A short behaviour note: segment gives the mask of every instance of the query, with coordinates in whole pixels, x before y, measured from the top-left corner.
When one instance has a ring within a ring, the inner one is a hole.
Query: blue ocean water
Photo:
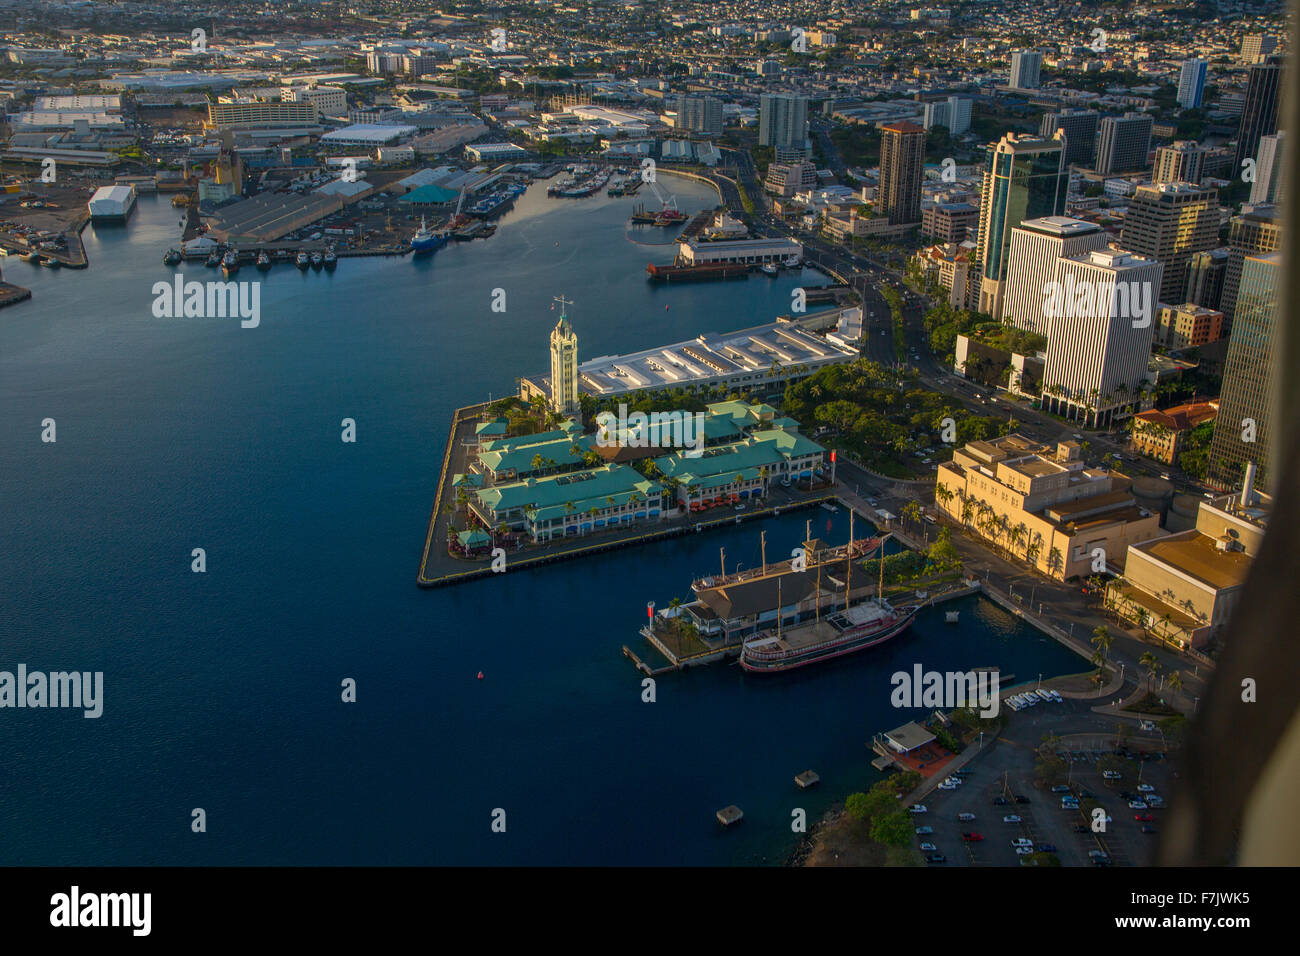
[[[335,274],[243,270],[238,279],[262,279],[262,325],[244,330],[235,319],[155,319],[152,286],[173,276],[160,257],[176,239],[177,215],[164,198],[144,197],[126,227],[87,228],[88,271],[47,270],[4,259],[5,278],[34,289],[33,301],[0,312],[0,669],[104,671],[104,716],[90,721],[74,711],[0,709],[0,861],[12,864],[731,864],[781,860],[792,847],[791,809],[804,808],[811,822],[834,800],[873,781],[867,740],[912,716],[888,706],[888,674],[918,662],[938,670],[997,664],[1019,676],[1080,670],[1080,660],[983,600],[964,599],[960,626],[944,625],[941,609],[924,612],[909,634],[869,654],[785,676],[756,678],[724,665],[659,679],[656,703],[642,703],[640,677],[619,650],[637,644],[646,601],[685,597],[691,576],[716,568],[719,546],[732,562],[758,562],[757,523],[452,588],[423,592],[413,584],[450,414],[457,405],[514,391],[517,377],[546,369],[553,296],[566,295],[583,358],[764,322],[788,309],[795,276],[662,288],[645,283],[644,264],[672,259],[661,234],[627,232],[628,199],[548,200],[541,185],[524,197],[491,240],[447,246],[430,259],[344,259]],[[848,517],[817,511],[767,521],[769,555],[790,552],[811,516],[817,532],[844,541]],[[698,183],[671,184],[687,212],[713,201]],[[712,813],[733,802],[747,811],[743,826],[721,833]],[[811,766],[823,775],[821,789],[797,792],[792,775]],[[206,549],[207,573],[191,573],[191,549]],[[357,443],[341,442],[341,419],[356,419]],[[343,679],[357,680],[357,703],[340,702]],[[206,810],[207,833],[191,832],[192,809]],[[57,442],[39,440],[45,418],[56,420]],[[494,809],[506,810],[506,833],[490,831]],[[493,289],[506,290],[507,312],[492,312]],[[215,278],[198,263],[183,266],[187,278]]]

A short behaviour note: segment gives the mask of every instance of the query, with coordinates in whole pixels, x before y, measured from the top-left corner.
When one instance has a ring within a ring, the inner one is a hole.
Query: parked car
[[[963,822],[975,821],[976,817],[974,813],[966,812],[957,814],[957,820]]]
[[[1030,803],[1029,798],[1023,795],[1017,795],[1013,798],[1017,804],[1026,804]]]
[[[1141,827],[1141,832],[1145,834],[1155,834],[1159,831],[1152,825],[1146,824]]]
[[[916,835],[921,836],[934,834],[933,828],[929,826],[923,826],[915,829]]]
[[[1070,792],[1070,787],[1066,785],[1056,785],[1051,788],[1051,792],[1056,793],[1066,793]]]
[[[1056,853],[1057,849],[1055,845],[1051,843],[1041,843],[1036,848],[1037,852],[1046,853]]]
[[[1122,775],[1118,772],[1108,770],[1103,772],[1103,779],[1108,780],[1117,780],[1122,779]]]
[[[977,832],[964,832],[962,835],[962,839],[967,842],[982,842],[984,839],[983,835]]]
[[[1015,853],[1019,856],[1025,856],[1033,854],[1034,851],[1032,846],[1020,846],[1015,848]]]
[[[1019,847],[1032,847],[1033,845],[1029,839],[1021,837],[1011,840],[1012,846]]]
[[[1142,793],[1151,793],[1155,792],[1155,787],[1149,784],[1144,783],[1137,786],[1137,790]]]
[[[1130,809],[1139,810],[1144,810],[1148,808],[1148,805],[1143,800],[1137,799],[1139,800],[1131,800],[1127,803]]]
[[[1134,820],[1140,822],[1151,822],[1155,819],[1150,813],[1141,813],[1139,814],[1134,814]]]
[[[922,842],[920,845],[920,849],[923,851],[930,851],[932,852],[937,851],[937,847],[934,843],[928,842]]]
[[[910,812],[914,814],[923,814],[928,812],[928,808],[922,804],[913,804],[909,809]]]
[[[1010,824],[1017,824],[1022,822],[1021,816],[1015,815],[1008,815],[1003,817],[1003,822]]]
[[[992,803],[996,806],[1002,806],[1007,805],[1008,802],[1006,798],[999,796],[993,798]]]
[[[936,864],[941,864],[946,862],[946,858],[942,854],[932,853],[926,857],[927,863]]]

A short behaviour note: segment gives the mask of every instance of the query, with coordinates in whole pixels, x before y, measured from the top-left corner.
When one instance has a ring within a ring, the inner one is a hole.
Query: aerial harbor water
[[[909,633],[873,651],[784,676],[748,677],[731,663],[659,678],[655,703],[642,703],[640,674],[619,653],[642,623],[646,601],[685,597],[691,577],[716,567],[718,548],[749,567],[758,561],[758,530],[787,555],[812,517],[815,532],[836,543],[847,538],[848,514],[808,511],[435,591],[418,590],[413,579],[452,409],[515,391],[518,376],[544,370],[553,296],[566,295],[584,358],[763,323],[788,310],[798,275],[676,286],[647,283],[645,263],[672,261],[662,228],[628,232],[629,198],[548,199],[540,182],[506,215],[492,240],[450,244],[428,258],[345,258],[333,274],[279,266],[261,275],[261,324],[242,329],[238,318],[156,319],[152,285],[173,280],[160,256],[177,241],[177,215],[164,198],[145,196],[127,225],[86,229],[87,271],[43,270],[6,259],[5,278],[32,289],[33,300],[0,313],[0,547],[23,560],[0,565],[4,663],[104,673],[103,716],[14,710],[0,726],[0,857],[13,864],[323,864],[406,863],[721,864],[781,862],[795,844],[790,810],[802,806],[812,822],[834,801],[872,782],[870,736],[913,717],[888,706],[889,674],[918,662],[938,670],[996,665],[1023,678],[1083,670],[1081,659],[979,597],[958,600],[961,624],[944,624],[944,607],[926,608]],[[672,179],[682,210],[693,213],[715,199],[706,185]],[[723,832],[712,814],[731,802],[745,808],[745,825]],[[791,778],[809,767],[821,774],[820,789],[796,791]],[[357,680],[357,704],[341,704],[340,683]],[[342,419],[356,420],[356,444],[340,442]],[[207,833],[190,831],[192,809],[206,810]],[[192,549],[206,550],[206,573],[191,572]],[[507,811],[506,833],[489,830],[494,809]],[[57,442],[40,441],[43,420],[56,421]],[[506,311],[493,311],[494,290],[505,289]]]

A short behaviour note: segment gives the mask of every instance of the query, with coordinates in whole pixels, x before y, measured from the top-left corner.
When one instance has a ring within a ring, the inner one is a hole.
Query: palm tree
[[[1145,668],[1147,672],[1148,692],[1151,692],[1155,676],[1161,667],[1160,663],[1152,653],[1146,651],[1139,659],[1139,664]]]
[[[946,507],[950,503],[954,496],[953,491],[944,485],[936,484],[935,494],[939,502]]]
[[[531,461],[532,471],[540,471],[545,464],[546,460],[540,453],[534,455]]]
[[[1054,572],[1063,566],[1063,555],[1058,547],[1051,547],[1049,554],[1049,569]]]
[[[1181,692],[1184,683],[1180,671],[1174,670],[1168,676],[1168,683],[1171,689],[1175,692]]]
[[[1097,649],[1097,653],[1101,656],[1103,665],[1108,660],[1108,656],[1112,645],[1112,638],[1106,626],[1101,625],[1093,629],[1090,643]]]
[[[1042,539],[1041,535],[1036,533],[1033,542],[1026,547],[1026,561],[1033,566],[1037,567],[1037,560],[1041,552],[1042,544]]]

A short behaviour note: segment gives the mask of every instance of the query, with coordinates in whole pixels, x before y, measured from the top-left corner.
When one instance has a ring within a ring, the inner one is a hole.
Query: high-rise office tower
[[[1182,182],[1137,187],[1130,202],[1121,234],[1120,244],[1125,249],[1160,262],[1164,266],[1159,301],[1176,304],[1186,301],[1185,297],[1188,261],[1194,253],[1215,248],[1218,244],[1219,208],[1217,191]]]
[[[1205,152],[1195,141],[1179,141],[1169,146],[1157,148],[1152,181],[1156,184],[1179,182],[1199,184],[1202,178]]]
[[[1196,58],[1183,61],[1180,74],[1177,96],[1177,102],[1185,109],[1194,109],[1201,107],[1203,94],[1207,73],[1207,61]]]
[[[1187,302],[1219,311],[1230,251],[1226,246],[1215,249],[1194,253],[1188,262],[1185,298]]]
[[[991,151],[983,177],[979,231],[977,240],[976,261],[981,275],[977,309],[996,318],[1002,318],[1003,283],[1012,229],[1028,219],[1064,215],[1070,173],[1064,163],[1064,132],[1059,131],[1050,139],[1010,133],[1003,137]]]
[[[1034,50],[1023,50],[1012,53],[1009,81],[1009,86],[1014,89],[1027,90],[1039,88],[1042,57],[1041,52]]]
[[[1249,255],[1271,253],[1281,248],[1282,230],[1278,207],[1260,204],[1232,218],[1229,223],[1228,240],[1229,251],[1219,308],[1224,314],[1224,334],[1230,334],[1235,317],[1236,306],[1244,259]]]
[[[1269,57],[1266,62],[1252,66],[1249,71],[1249,78],[1238,132],[1235,175],[1240,175],[1245,160],[1254,158],[1258,151],[1260,139],[1277,131],[1282,65],[1276,57]]]
[[[891,224],[919,223],[921,219],[921,201],[924,166],[925,132],[919,125],[909,121],[899,121],[882,126],[879,190],[879,204]]]
[[[1259,466],[1261,477],[1267,468],[1273,379],[1272,354],[1276,346],[1277,292],[1282,264],[1280,253],[1247,255],[1242,262],[1236,317],[1230,335],[1224,367],[1219,410],[1209,452],[1208,475],[1212,483],[1230,489],[1240,480],[1244,464],[1252,460]]]
[[[1115,412],[1133,401],[1146,377],[1154,329],[1155,291],[1161,283],[1161,265],[1155,261],[1114,249],[1098,249],[1057,260],[1053,283],[1063,293],[1056,304],[1061,313],[1049,316],[1047,356],[1043,381],[1043,407],[1101,428],[1112,423]]]
[[[1047,112],[1041,120],[1039,136],[1049,140],[1058,128],[1065,132],[1065,164],[1091,167],[1095,161],[1097,132],[1100,119],[1100,113],[1087,109],[1064,109],[1058,112]]]
[[[808,98],[793,94],[765,94],[760,97],[759,138],[760,146],[804,147],[807,137]]]
[[[1281,204],[1283,180],[1281,165],[1284,157],[1285,132],[1279,132],[1272,135],[1261,136],[1255,168],[1255,178],[1248,201],[1252,204]]]
[[[715,97],[705,97],[681,95],[677,97],[677,128],[713,136],[721,135],[723,127],[722,101]]]
[[[1248,35],[1243,40],[1239,62],[1244,65],[1251,66],[1262,62],[1277,49],[1277,41],[1275,37],[1267,35]]]
[[[1044,286],[1053,280],[1058,260],[1104,248],[1108,240],[1107,233],[1096,224],[1066,217],[1053,216],[1027,220],[1012,229],[1007,262],[1002,314],[1003,324],[1045,335],[1049,324],[1044,314]]]
[[[1149,115],[1127,111],[1123,117],[1103,117],[1100,123],[1097,148],[1096,171],[1104,175],[1140,170],[1146,168],[1154,119]]]

